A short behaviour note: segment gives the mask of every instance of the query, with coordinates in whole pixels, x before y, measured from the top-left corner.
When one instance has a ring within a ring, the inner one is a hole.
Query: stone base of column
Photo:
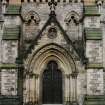
[[[74,103],[73,101],[71,105],[79,105],[78,102],[74,101]]]
[[[65,105],[71,105],[73,104],[69,101],[67,101]]]

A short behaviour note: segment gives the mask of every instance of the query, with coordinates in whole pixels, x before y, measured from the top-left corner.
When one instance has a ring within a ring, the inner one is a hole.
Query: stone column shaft
[[[36,73],[35,75],[35,104],[38,104],[39,94],[39,77]]]
[[[71,74],[72,78],[72,84],[73,92],[72,101],[75,102],[77,101],[77,73],[73,73]]]
[[[66,81],[65,84],[65,93],[66,91],[65,99],[65,103],[68,104],[69,104],[71,100],[70,101],[71,97],[71,85],[70,78],[70,74],[67,74],[65,80]]]

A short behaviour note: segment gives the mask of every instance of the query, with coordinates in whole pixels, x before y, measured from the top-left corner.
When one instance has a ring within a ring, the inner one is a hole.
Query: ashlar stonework
[[[3,0],[0,3],[0,105],[40,105],[45,104],[54,105],[105,105],[105,69],[104,71],[105,63],[105,2],[102,0],[92,0],[89,4],[89,1],[73,0],[22,0],[21,2],[17,0],[17,2]],[[94,1],[94,5],[92,4]]]

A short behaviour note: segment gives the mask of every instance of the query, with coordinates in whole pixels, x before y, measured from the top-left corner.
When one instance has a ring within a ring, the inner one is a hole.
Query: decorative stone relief
[[[88,57],[89,61],[89,63],[97,64],[98,63],[102,63],[102,42],[99,40],[100,41],[96,40],[98,41],[92,40],[88,40],[86,43],[86,56]]]
[[[56,25],[55,27],[53,23],[52,25],[48,27],[48,31],[47,34],[48,38],[53,39],[55,39],[57,36],[57,28]]]
[[[71,11],[71,12],[66,15],[68,16],[66,16],[64,21],[67,23],[68,23],[72,20],[74,20],[74,21],[76,25],[79,21],[81,17],[78,15],[79,14],[74,11]]]
[[[104,90],[103,89],[104,86],[103,83],[104,85],[103,80],[103,69],[87,69],[87,94],[90,95],[103,95],[104,94]]]
[[[29,11],[27,12],[22,14],[23,20],[27,22],[31,20],[32,19],[36,22],[34,23],[39,23],[40,19],[38,14],[34,11]]]
[[[2,63],[15,63],[16,57],[17,57],[18,49],[18,42],[16,41],[2,41],[2,57],[1,55],[2,59]]]
[[[67,33],[69,36],[71,40],[72,38],[72,41],[78,40],[79,38],[79,29],[80,25],[79,27],[79,22],[81,18],[75,11],[71,11],[73,12],[68,13],[64,21],[66,22],[67,27],[66,31],[67,29]]]
[[[1,94],[4,95],[16,95],[17,93],[17,73],[16,69],[2,69],[1,72]]]
[[[29,41],[33,41],[31,40],[35,39],[36,35],[39,33],[39,24],[40,20],[39,16],[35,11],[31,10],[31,11],[26,12],[22,14],[23,20],[25,21],[23,29],[24,31],[23,32],[24,36],[24,40]]]

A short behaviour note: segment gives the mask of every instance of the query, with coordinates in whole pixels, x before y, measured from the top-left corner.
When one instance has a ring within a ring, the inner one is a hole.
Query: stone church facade
[[[104,0],[1,0],[0,3],[0,105],[38,105],[45,104],[84,105],[105,105],[105,4]]]

